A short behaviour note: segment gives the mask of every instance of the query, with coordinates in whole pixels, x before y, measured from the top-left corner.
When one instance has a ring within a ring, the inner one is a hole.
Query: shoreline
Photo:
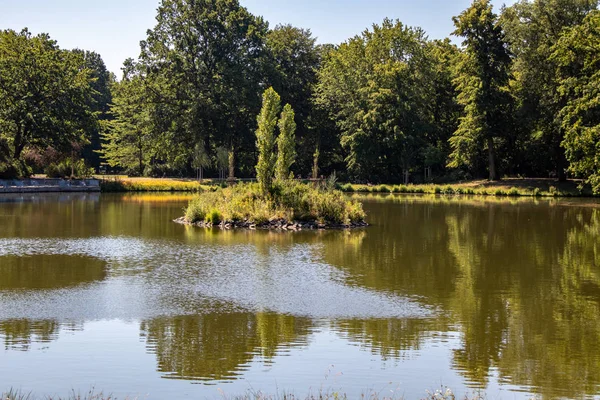
[[[327,230],[347,230],[351,229],[364,228],[369,226],[367,222],[353,223],[348,225],[344,224],[319,223],[315,221],[304,222],[294,221],[288,221],[284,219],[275,219],[264,223],[258,224],[248,221],[223,221],[217,225],[210,222],[202,221],[194,223],[190,222],[183,216],[172,221],[178,224],[188,226],[192,226],[202,228],[219,228],[222,230],[243,229],[250,230],[273,230],[284,231]]]

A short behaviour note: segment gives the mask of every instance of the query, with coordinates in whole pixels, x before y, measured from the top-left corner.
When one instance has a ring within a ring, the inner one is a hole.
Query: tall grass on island
[[[250,228],[290,228],[294,229],[348,227],[365,226],[366,215],[360,202],[349,198],[329,185],[309,184],[292,181],[282,181],[274,183],[267,193],[263,194],[259,185],[254,183],[241,184],[200,193],[197,198],[191,201],[185,211],[185,216],[177,222],[202,226],[213,226],[218,225],[229,228],[241,227]]]

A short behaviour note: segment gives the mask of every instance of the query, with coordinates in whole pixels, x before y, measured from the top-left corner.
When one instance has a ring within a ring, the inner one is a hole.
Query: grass
[[[114,177],[102,178],[100,181],[101,192],[197,192],[210,189],[211,186],[202,184],[195,180],[183,179],[153,178],[132,178],[117,176]]]
[[[88,393],[84,394],[74,392],[73,390],[67,397],[53,396],[44,396],[44,400],[116,400],[116,398],[111,395],[105,395],[101,393],[95,393],[93,388]],[[26,393],[20,390],[10,389],[10,390],[0,395],[0,400],[36,400],[37,398],[30,392]]]
[[[581,182],[577,181],[558,182],[550,179],[526,179],[508,178],[501,181],[493,182],[482,180],[443,185],[428,184],[390,185],[374,185],[344,184],[339,186],[340,190],[347,193],[405,193],[451,195],[478,195],[504,197],[526,196],[531,197],[593,197],[593,194],[589,188],[581,187]]]
[[[365,215],[361,203],[356,200],[348,199],[341,191],[329,189],[322,185],[313,185],[290,181],[280,183],[276,183],[269,194],[261,195],[258,184],[253,183],[239,184],[229,187],[201,193],[197,198],[190,202],[185,211],[185,220],[189,223],[207,222],[214,225],[223,222],[227,223],[250,222],[260,226],[274,220],[309,222],[316,222],[322,224],[333,224],[348,225],[365,221]]]
[[[303,396],[299,396],[292,393],[284,392],[276,395],[266,394],[260,391],[249,390],[246,394],[242,395],[228,396],[219,388],[220,399],[243,400],[345,400],[349,398],[347,394],[336,391],[326,391],[322,389],[315,394],[310,394]],[[433,391],[426,391],[424,396],[419,398],[422,400],[454,400],[458,399],[471,400],[482,400],[486,398],[479,393],[475,393],[471,396],[457,397],[449,388],[442,386],[441,388]],[[73,392],[67,397],[59,397],[45,396],[44,400],[118,400],[111,395],[95,394],[92,389],[89,393],[83,395]],[[363,393],[359,398],[365,400],[400,400],[406,397],[394,393],[401,390],[386,390],[387,395],[383,395],[373,390],[370,390]],[[30,393],[25,394],[21,391],[17,391],[11,390],[1,395],[0,399],[5,400],[35,400],[38,399]]]

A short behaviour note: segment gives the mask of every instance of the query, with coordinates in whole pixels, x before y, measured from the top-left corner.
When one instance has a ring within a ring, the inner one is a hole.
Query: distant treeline
[[[498,179],[505,175],[585,179],[600,193],[600,14],[597,0],[523,0],[495,14],[489,0],[478,0],[453,20],[460,47],[448,40],[429,40],[424,31],[387,19],[339,45],[318,45],[309,30],[281,24],[273,28],[233,0],[162,0],[157,12],[156,26],[148,31],[138,58],[126,60],[119,80],[107,71],[101,57],[94,52],[63,50],[45,34],[34,36],[27,31],[0,31],[0,176],[25,175],[34,172],[69,170],[58,165],[83,160],[97,170],[101,165],[133,175],[160,176],[194,176],[201,170],[205,176],[255,177],[257,120],[263,91],[271,86],[295,109],[297,152],[293,173],[302,177],[328,175],[335,171],[340,179],[364,182],[421,182],[431,180],[455,180],[483,177]]]

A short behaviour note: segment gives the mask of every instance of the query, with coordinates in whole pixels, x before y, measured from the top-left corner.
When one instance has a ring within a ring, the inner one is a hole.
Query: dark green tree
[[[566,106],[561,110],[562,126],[565,132],[563,143],[567,158],[570,163],[570,170],[575,176],[586,178],[591,185],[595,193],[600,194],[600,11],[593,11],[584,19],[583,23],[565,32],[554,47],[552,61],[559,66],[558,74],[559,90],[558,95]]]
[[[553,49],[565,30],[580,24],[590,11],[597,8],[598,0],[520,0],[515,4],[503,10],[501,20],[511,52],[514,56],[512,91],[518,101],[517,115],[520,127],[523,131],[526,148],[521,152],[520,159],[527,159],[528,169],[535,174],[544,174],[554,171],[559,180],[565,180],[567,167],[564,150],[561,146],[565,134],[559,112],[565,105],[558,94],[559,81],[556,74],[557,68],[556,62],[551,56]]]
[[[511,101],[507,86],[509,82],[511,60],[498,19],[489,0],[475,0],[469,8],[453,19],[456,29],[453,34],[464,38],[463,44],[464,49],[457,65],[457,74],[455,83],[459,92],[458,99],[459,103],[464,106],[464,113],[459,126],[450,141],[452,149],[449,166],[454,167],[467,166],[473,168],[481,151],[487,148],[489,180],[500,180],[495,140],[506,135],[507,124]]]
[[[91,106],[94,92],[92,88],[93,80],[91,71],[84,67],[85,63],[80,53],[63,50],[46,34],[34,36],[26,29],[18,33],[12,30],[0,31],[0,139],[8,149],[8,158],[14,162],[21,162],[23,153],[26,148],[42,151],[51,146],[57,150],[66,152],[70,151],[74,143],[83,143],[96,127],[97,121],[96,115]]]
[[[267,25],[262,19],[251,14],[235,0],[163,0],[158,8],[157,23],[154,29],[148,31],[148,38],[141,43],[141,55],[136,67],[144,78],[149,104],[161,142],[161,158],[173,167],[191,166],[196,142],[204,142],[207,149],[215,149],[220,146],[227,148],[230,153],[253,148],[255,124],[255,118],[260,108],[260,95],[264,72],[264,38],[267,32]],[[242,161],[247,155],[242,155],[234,158]]]
[[[149,110],[145,105],[146,99],[142,79],[138,76],[131,76],[125,75],[121,81],[113,84],[113,102],[110,111],[113,118],[104,123],[105,128],[102,135],[103,145],[100,153],[110,166],[124,169],[129,175],[142,175],[151,159],[153,154],[154,141],[152,137],[152,122],[149,114]]]
[[[282,112],[278,124],[280,134],[277,138],[277,150],[278,148],[275,170],[275,176],[277,180],[282,181],[288,179],[290,174],[290,167],[294,164],[296,157],[296,147],[295,134],[297,125],[295,121],[295,114],[290,104],[286,104]]]
[[[108,71],[101,56],[96,52],[77,49],[73,51],[80,54],[84,62],[83,67],[89,70],[92,78],[91,85],[93,90],[92,101],[90,108],[95,112],[100,123],[89,132],[89,142],[83,149],[82,153],[83,157],[88,164],[96,169],[100,167],[101,133],[100,125],[111,118],[109,111],[112,100],[111,87],[116,80],[115,76]]]
[[[318,128],[312,122],[315,118],[312,98],[317,80],[317,73],[321,58],[321,51],[310,31],[288,25],[278,25],[268,33],[265,43],[269,57],[267,70],[269,82],[280,95],[283,104],[293,104],[297,125],[296,136],[298,152],[298,159],[295,165],[299,172],[308,173],[311,167],[312,157],[319,134]]]
[[[351,177],[363,180],[382,180],[397,179],[406,171],[410,171],[420,163],[423,141],[432,118],[428,104],[432,98],[431,63],[426,50],[426,41],[423,31],[403,26],[400,22],[386,19],[381,25],[374,25],[372,31],[367,31],[343,44],[328,54],[319,73],[319,82],[316,95],[317,104],[327,110],[340,131],[341,143],[346,153],[346,161]]]

